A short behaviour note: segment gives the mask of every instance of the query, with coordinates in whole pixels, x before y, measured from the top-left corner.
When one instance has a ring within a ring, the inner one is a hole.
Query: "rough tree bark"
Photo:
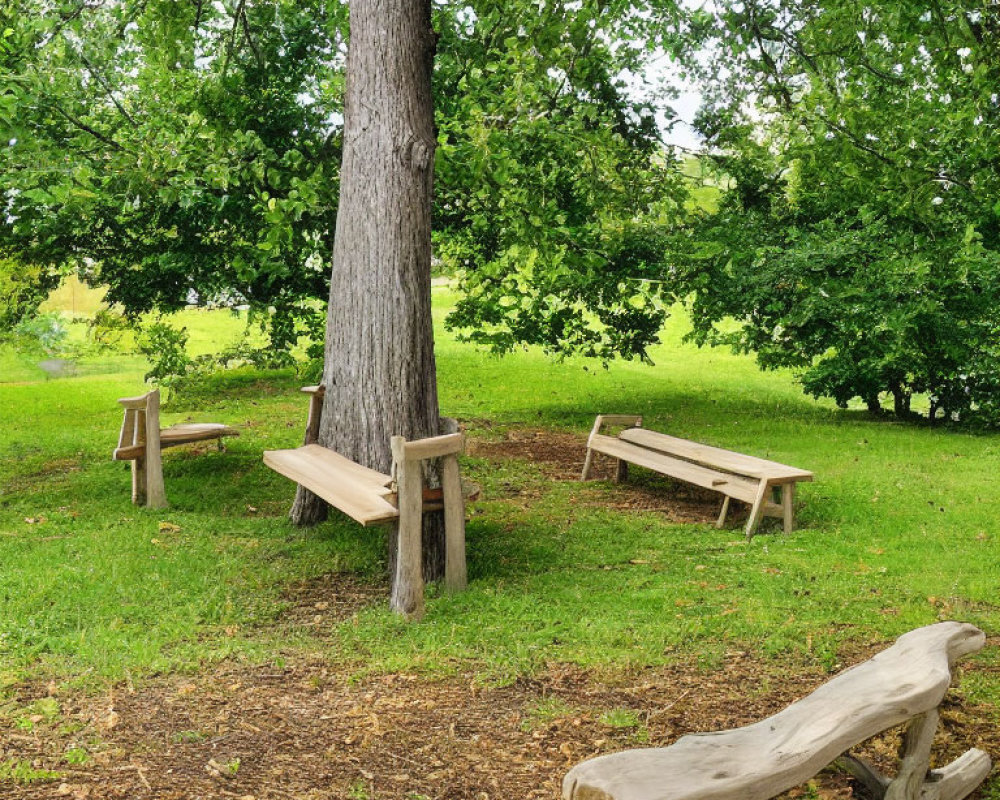
[[[436,37],[431,26],[431,0],[350,0],[350,35],[347,64],[341,187],[335,235],[323,381],[326,388],[319,443],[371,468],[388,473],[391,463],[390,436],[399,434],[409,439],[439,434],[440,429],[430,301],[431,201],[435,144],[431,79]],[[443,575],[443,525],[424,524],[425,578],[434,579]],[[309,524],[326,516],[323,501],[300,489],[291,516],[296,523]]]

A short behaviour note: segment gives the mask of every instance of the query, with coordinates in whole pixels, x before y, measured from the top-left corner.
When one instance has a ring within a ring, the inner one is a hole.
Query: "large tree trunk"
[[[347,63],[343,157],[326,338],[324,381],[326,392],[318,442],[368,467],[388,473],[391,463],[390,436],[399,434],[411,439],[440,433],[430,300],[430,219],[435,141],[431,89],[431,75],[436,37],[431,27],[431,0],[350,0],[350,37]],[[322,501],[301,492],[292,514],[296,522],[311,523],[322,515]],[[439,524],[425,527],[425,548],[441,553],[425,570],[431,578],[443,573],[443,550],[437,542]]]

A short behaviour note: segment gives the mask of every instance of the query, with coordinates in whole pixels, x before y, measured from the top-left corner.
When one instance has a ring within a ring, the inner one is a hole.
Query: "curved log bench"
[[[929,770],[930,750],[938,718],[937,710],[950,684],[952,666],[958,658],[980,650],[986,641],[983,632],[968,623],[946,622],[917,629],[901,636],[893,646],[830,680],[811,694],[773,716],[746,727],[713,733],[686,735],[669,747],[632,750],[600,756],[578,764],[563,778],[563,800],[767,800],[808,780],[839,757],[848,771],[865,784],[874,797],[886,800],[959,800],[973,791],[989,772],[992,765],[988,754],[975,748],[941,769]],[[850,755],[847,750],[882,732],[906,722],[900,769],[893,780],[880,774],[864,760]]]

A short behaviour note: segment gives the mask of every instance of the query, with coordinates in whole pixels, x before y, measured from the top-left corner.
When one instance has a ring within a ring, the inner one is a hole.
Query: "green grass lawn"
[[[142,391],[143,365],[130,355],[105,359],[105,367],[50,381],[8,352],[0,360],[0,685],[33,677],[92,684],[167,670],[192,670],[226,657],[266,660],[306,651],[363,670],[477,671],[484,681],[505,681],[560,661],[610,668],[697,659],[710,667],[733,648],[835,668],[842,643],[881,641],[937,619],[965,619],[995,634],[1000,620],[1000,562],[995,507],[1000,438],[877,421],[805,398],[789,373],[759,373],[751,359],[682,344],[683,314],[670,319],[652,365],[553,361],[531,349],[500,360],[457,341],[439,324],[454,297],[441,287],[434,292],[442,413],[461,419],[471,437],[495,437],[512,428],[546,428],[585,434],[597,412],[641,413],[651,428],[811,469],[817,481],[800,486],[797,530],[788,535],[768,531],[745,543],[740,530],[667,523],[661,514],[609,510],[601,505],[611,486],[548,480],[529,464],[464,459],[463,472],[485,488],[468,521],[470,591],[449,597],[431,592],[425,621],[407,625],[380,604],[366,609],[322,639],[276,625],[290,582],[345,570],[374,583],[384,581],[384,535],[338,518],[312,529],[296,529],[285,519],[294,486],[262,466],[261,450],[300,444],[306,405],[292,371],[269,375],[237,373],[215,381],[216,393],[166,406],[164,424],[185,419],[222,421],[242,428],[223,452],[168,451],[164,463],[170,510],[152,511],[130,505],[128,466],[109,461],[121,418],[114,399]],[[189,312],[185,320],[197,348],[238,334],[241,323],[224,312]],[[967,687],[974,697],[1000,706],[1000,683],[995,672],[980,671]],[[996,661],[995,647],[979,658]]]

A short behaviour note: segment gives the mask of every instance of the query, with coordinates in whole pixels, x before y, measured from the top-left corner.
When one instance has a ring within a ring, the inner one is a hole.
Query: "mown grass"
[[[522,426],[586,433],[596,412],[642,412],[649,427],[812,469],[817,481],[799,489],[798,529],[789,535],[767,532],[745,543],[739,530],[667,523],[660,514],[607,510],[608,485],[550,481],[530,464],[465,458],[464,473],[485,488],[468,522],[470,590],[453,596],[431,592],[425,621],[408,625],[377,604],[318,636],[279,623],[290,583],[344,570],[374,582],[385,581],[383,535],[336,518],[313,529],[295,529],[285,518],[294,487],[262,466],[261,450],[299,444],[306,409],[294,373],[234,373],[214,380],[210,390],[166,408],[166,423],[187,418],[223,421],[242,428],[223,452],[169,451],[164,461],[170,510],[155,512],[130,505],[127,467],[109,460],[120,420],[115,398],[141,391],[142,366],[123,356],[117,373],[0,384],[0,675],[13,682],[28,674],[89,683],[199,666],[222,658],[285,659],[306,650],[361,670],[476,670],[484,681],[504,681],[561,661],[612,669],[684,659],[712,667],[732,648],[836,668],[842,644],[884,640],[937,619],[957,617],[996,633],[1000,614],[994,475],[1000,466],[1000,438],[874,420],[805,398],[789,373],[759,373],[750,359],[684,345],[684,315],[670,319],[652,366],[551,359],[532,349],[499,360],[459,342],[440,325],[453,296],[443,287],[434,292],[442,412],[463,421],[470,436],[496,436]],[[205,342],[218,340],[237,323],[223,312],[196,312],[186,323]],[[1000,681],[982,671],[968,685],[974,696],[1000,707]]]

